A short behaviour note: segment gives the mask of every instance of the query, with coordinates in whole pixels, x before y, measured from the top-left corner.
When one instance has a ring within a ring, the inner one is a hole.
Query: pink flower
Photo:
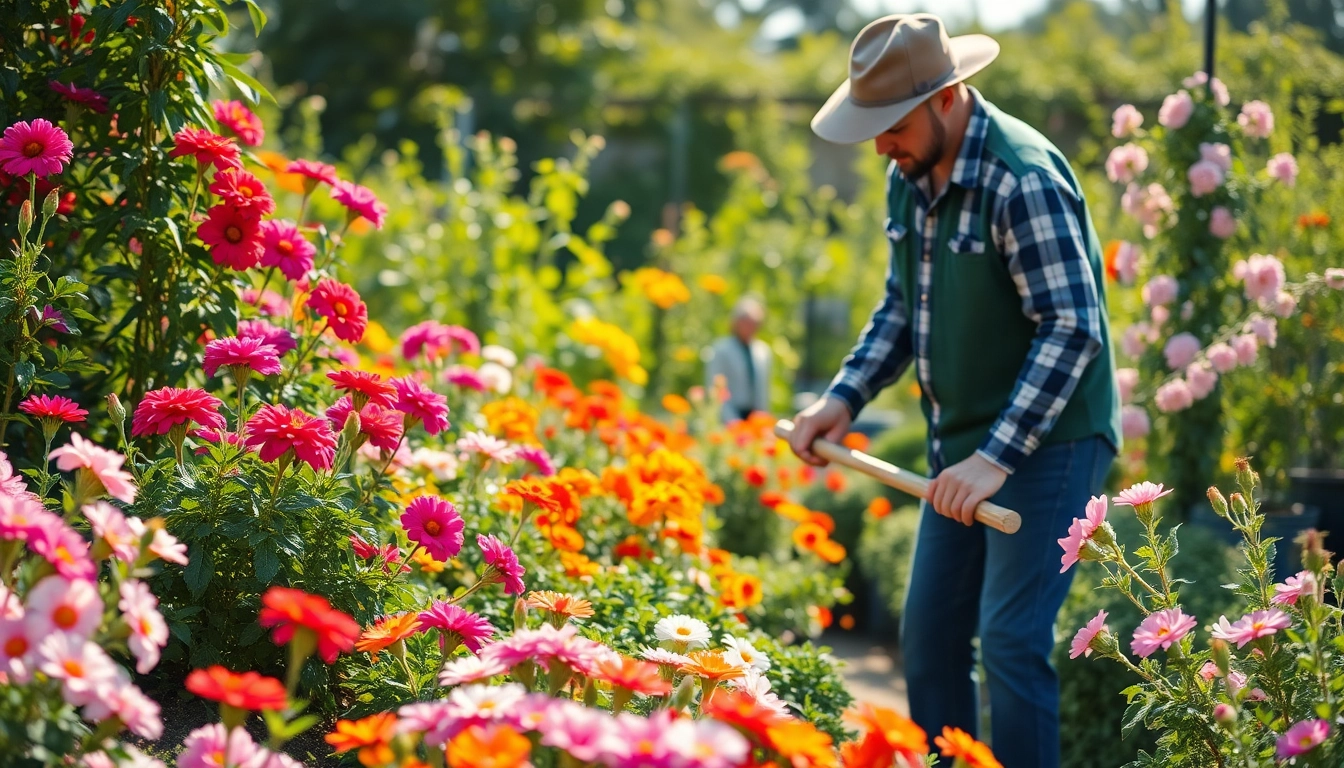
[[[220,204],[209,208],[207,220],[201,223],[197,230],[198,236],[209,248],[213,262],[240,271],[248,269],[257,265],[263,251],[260,235],[260,218],[256,212],[226,204]]]
[[[482,392],[487,391],[487,385],[485,381],[475,369],[461,365],[455,365],[449,367],[444,373],[444,380],[448,383],[460,387]]]
[[[1275,298],[1286,282],[1286,275],[1282,261],[1271,255],[1254,254],[1246,260],[1234,266],[1234,276],[1244,281],[1246,298],[1253,301],[1269,301]]]
[[[397,450],[403,434],[403,416],[398,412],[370,403],[365,405],[360,414],[360,426],[359,433],[365,437],[371,445],[380,450],[391,452]],[[353,411],[353,404],[349,396],[344,396],[326,410],[326,416],[333,426],[333,430],[339,432],[344,426],[349,414]]]
[[[1189,92],[1181,90],[1166,97],[1159,110],[1158,119],[1159,124],[1170,129],[1175,130],[1185,126],[1193,112],[1194,104]]]
[[[290,313],[290,304],[283,296],[269,289],[260,291],[250,287],[243,291],[242,297],[242,303],[249,305],[256,305],[259,313],[264,316],[284,317]],[[245,335],[239,331],[239,336]]]
[[[1079,656],[1090,656],[1093,650],[1090,646],[1093,639],[1102,632],[1108,632],[1109,628],[1104,623],[1108,613],[1102,610],[1083,627],[1078,630],[1071,643],[1070,658],[1075,659]]]
[[[1142,254],[1142,249],[1138,246],[1127,241],[1121,241],[1115,255],[1114,264],[1120,282],[1126,285],[1132,285],[1137,276],[1138,265]]]
[[[1116,370],[1116,379],[1118,389],[1122,403],[1129,403],[1132,399],[1133,392],[1139,381],[1139,370],[1132,368],[1120,368]]]
[[[344,369],[327,373],[327,378],[333,382],[335,389],[348,394],[357,403],[371,403],[386,408],[393,408],[396,403],[396,389],[391,383],[384,381],[381,375],[367,371]]]
[[[1205,357],[1218,373],[1228,373],[1236,367],[1238,363],[1237,353],[1229,344],[1218,342],[1208,347],[1205,352]]]
[[[280,373],[281,367],[278,356],[279,352],[275,347],[256,337],[226,337],[213,340],[206,345],[203,368],[207,376],[215,377],[220,367],[249,370],[265,376]]]
[[[1198,672],[1201,678],[1206,682],[1210,682],[1220,674],[1217,665],[1211,661],[1206,661]]]
[[[1224,206],[1217,206],[1211,210],[1209,226],[1210,234],[1220,239],[1228,239],[1237,233],[1237,221],[1228,208]]]
[[[248,109],[242,102],[234,100],[228,101],[217,100],[212,103],[212,109],[217,122],[235,134],[244,145],[256,147],[261,145],[264,140],[264,128],[260,118]]]
[[[1213,193],[1222,185],[1225,179],[1225,173],[1218,165],[1207,160],[1200,160],[1192,165],[1187,173],[1191,194],[1197,198]]]
[[[133,413],[132,436],[168,434],[175,426],[193,423],[209,428],[224,429],[227,423],[218,410],[223,403],[217,398],[201,389],[183,389],[167,387],[147,392]],[[209,361],[211,353],[208,346],[206,356]]]
[[[108,98],[92,88],[86,88],[71,84],[65,84],[52,79],[48,84],[51,89],[73,103],[81,104],[100,114],[106,113],[108,104]]]
[[[157,610],[158,601],[144,582],[137,580],[122,581],[119,591],[121,598],[118,605],[131,632],[128,642],[130,650],[137,660],[136,670],[141,674],[147,674],[159,662],[160,650],[168,643],[168,631],[165,621]]]
[[[1146,151],[1141,146],[1130,143],[1112,149],[1105,163],[1107,176],[1111,181],[1126,184],[1132,181],[1148,167],[1149,158]]]
[[[1170,318],[1170,310],[1165,306],[1153,306],[1150,311],[1150,318],[1154,327],[1161,328]]]
[[[485,562],[488,566],[485,577],[491,581],[505,583],[505,594],[521,594],[525,588],[522,578],[526,570],[518,563],[516,555],[509,547],[492,535],[478,534],[477,542],[482,551]]]
[[[622,738],[614,729],[615,721],[609,714],[591,709],[576,702],[563,700],[551,706],[547,712],[540,728],[542,744],[563,750],[582,763],[592,763],[611,753],[624,751]]]
[[[1275,585],[1275,594],[1270,601],[1275,604],[1295,605],[1300,597],[1315,596],[1317,591],[1317,584],[1314,575],[1309,571],[1303,570],[1293,576],[1289,576],[1284,583]]]
[[[478,337],[468,329],[458,326],[448,326],[432,320],[427,320],[410,327],[401,335],[402,354],[409,361],[423,352],[430,360],[451,356],[458,350],[467,353],[475,353],[481,351]]]
[[[259,455],[263,461],[272,462],[290,451],[299,459],[307,463],[315,470],[330,469],[333,460],[337,441],[326,420],[313,417],[296,408],[292,410],[282,405],[269,404],[262,407],[247,423],[246,445],[253,448],[260,447]]]
[[[408,539],[422,545],[435,560],[446,561],[454,557],[460,552],[464,539],[464,522],[451,503],[435,495],[423,495],[411,500],[399,520],[407,533]]]
[[[116,681],[118,668],[99,646],[80,635],[58,632],[45,637],[37,648],[38,668],[52,679],[61,681],[63,698],[73,706],[81,706],[96,701],[97,689],[104,684]]]
[[[431,435],[435,435],[449,427],[447,416],[449,410],[446,404],[446,398],[430,390],[409,376],[393,378],[390,382],[397,391],[397,400],[395,409],[405,414],[409,421],[408,425],[418,422],[423,423],[426,432]]]
[[[1212,632],[1214,638],[1236,643],[1239,649],[1255,639],[1275,634],[1279,630],[1291,626],[1292,620],[1286,613],[1276,608],[1258,611],[1244,616],[1235,623],[1230,623],[1225,615],[1214,625]]]
[[[1258,357],[1258,338],[1252,333],[1247,333],[1234,338],[1232,342],[1232,346],[1235,352],[1239,364],[1243,366],[1249,366],[1254,364]]]
[[[1297,300],[1292,294],[1282,291],[1277,294],[1274,300],[1272,310],[1277,317],[1290,317],[1297,308]]]
[[[18,410],[43,421],[50,420],[54,423],[74,423],[83,422],[88,414],[87,410],[80,408],[70,399],[62,396],[40,395],[31,395],[18,405]]]
[[[1337,290],[1344,289],[1344,268],[1327,268],[1324,272],[1324,279],[1326,284],[1329,288]]]
[[[91,636],[101,623],[104,606],[96,586],[90,579],[71,579],[58,575],[45,577],[35,585],[27,597],[27,607],[24,620],[35,637],[40,638],[55,634],[67,634],[84,638]]]
[[[0,540],[28,541],[36,529],[61,522],[60,518],[44,508],[38,498],[25,490],[18,495],[0,494]]]
[[[48,323],[56,331],[63,333],[69,333],[70,329],[65,320],[64,315],[49,304],[43,306],[41,317],[42,323]]]
[[[29,625],[20,618],[0,616],[0,672],[9,676],[9,682],[23,684],[30,680],[34,665],[37,644],[43,636],[33,631]]]
[[[4,452],[0,450],[0,498],[7,497],[26,497],[31,495],[26,486],[21,476],[14,472],[12,464],[8,461],[7,456]]]
[[[1057,540],[1064,552],[1061,558],[1062,566],[1059,572],[1064,573],[1074,564],[1079,561],[1083,549],[1104,521],[1108,508],[1107,497],[1101,496],[1092,498],[1087,504],[1084,517],[1074,519],[1065,538]]]
[[[1276,746],[1276,754],[1279,759],[1286,759],[1304,754],[1312,750],[1327,739],[1331,730],[1328,721],[1321,719],[1314,719],[1299,722],[1290,727],[1286,733],[1278,739]]]
[[[466,433],[457,441],[456,446],[460,451],[479,454],[501,464],[507,464],[513,462],[517,457],[516,449],[504,440],[481,432],[472,431]]]
[[[308,307],[316,314],[326,318],[328,325],[340,340],[354,343],[359,342],[363,336],[368,322],[367,307],[358,294],[352,287],[328,278],[323,278],[313,290],[308,299]]]
[[[1116,138],[1127,138],[1140,128],[1144,119],[1141,112],[1131,104],[1123,104],[1115,110],[1113,114],[1112,135]]]
[[[127,675],[118,668],[117,673],[112,680],[103,682],[95,691],[95,699],[84,706],[83,715],[86,720],[99,722],[115,715],[134,733],[148,740],[156,740],[162,736],[163,726],[160,716],[160,706],[130,682]],[[135,765],[145,766],[154,764],[142,762]]]
[[[1272,348],[1276,346],[1277,334],[1277,321],[1273,318],[1269,318],[1256,315],[1247,321],[1245,328],[1268,347]]]
[[[31,173],[39,177],[60,174],[65,166],[73,158],[73,144],[63,130],[41,117],[28,122],[18,122],[6,128],[0,141],[0,170],[17,177],[24,177]]]
[[[1163,484],[1155,484],[1149,481],[1144,481],[1133,485],[1114,497],[1114,504],[1129,506],[1136,508],[1146,504],[1152,504],[1158,499],[1172,493],[1174,489],[1164,489]]]
[[[1173,371],[1183,369],[1193,361],[1202,348],[1198,338],[1186,331],[1170,338],[1164,348],[1164,357],[1169,368]]]
[[[213,165],[216,169],[241,168],[240,151],[233,139],[220,136],[208,130],[197,128],[186,128],[174,135],[175,147],[169,152],[170,157],[192,156],[200,165]]]
[[[1279,153],[1270,158],[1267,164],[1267,170],[1270,176],[1280,181],[1290,188],[1294,186],[1299,170],[1297,162],[1290,153]]]
[[[61,576],[69,579],[93,581],[97,575],[97,567],[90,558],[87,542],[58,516],[39,517],[37,523],[29,530],[27,543],[28,549],[47,560]]]
[[[264,267],[277,267],[290,280],[300,280],[313,268],[316,248],[303,234],[294,221],[271,219],[261,223],[260,229],[263,249],[259,264]]]
[[[479,652],[483,643],[495,634],[495,629],[487,619],[465,610],[454,604],[444,601],[435,601],[427,610],[420,613],[419,618],[423,630],[436,629],[440,631],[440,647],[446,657],[459,644],[464,645],[473,653]]]
[[[272,213],[275,209],[275,202],[261,180],[254,175],[240,169],[224,169],[216,173],[209,187],[210,192],[220,197],[224,204],[262,216]]]
[[[153,532],[150,544],[147,548],[150,553],[165,561],[183,565],[188,564],[187,547],[165,530],[157,527]],[[149,530],[139,518],[128,518],[127,522],[135,531],[138,537],[142,538]]]
[[[238,321],[237,338],[252,338],[274,347],[278,356],[282,356],[296,348],[297,344],[293,334],[288,330],[277,327],[262,319]]]
[[[1140,357],[1148,344],[1147,339],[1150,329],[1146,323],[1137,323],[1126,328],[1121,340],[1122,351],[1129,357],[1134,358]]]
[[[1255,138],[1266,138],[1272,133],[1274,126],[1274,118],[1271,108],[1264,101],[1254,100],[1244,104],[1237,119],[1246,135]]]
[[[116,507],[103,501],[97,501],[82,507],[82,512],[90,522],[94,537],[103,541],[110,547],[114,556],[124,562],[133,563],[139,558],[141,537],[135,533],[124,514]]]
[[[1121,204],[1124,211],[1142,224],[1145,236],[1151,239],[1164,227],[1174,212],[1175,204],[1167,191],[1159,183],[1152,183],[1146,186],[1131,183],[1122,197]]]
[[[1230,102],[1230,95],[1224,83],[1215,76],[1210,87],[1214,102],[1219,106],[1227,106]],[[1195,89],[1203,87],[1209,82],[1207,72],[1198,71],[1181,82],[1186,89]]]
[[[485,659],[475,656],[469,656],[454,659],[446,664],[440,672],[440,685],[447,686],[455,686],[479,682],[509,672],[509,668],[497,659]]]
[[[1125,405],[1121,411],[1121,425],[1123,437],[1127,439],[1139,439],[1148,435],[1151,430],[1151,423],[1147,412],[1137,406]]]
[[[1225,174],[1231,171],[1232,162],[1229,145],[1222,143],[1215,143],[1201,142],[1199,146],[1201,160],[1213,163]]]
[[[338,182],[336,170],[333,166],[319,162],[302,159],[291,161],[285,169],[285,173],[298,174],[311,181],[314,188],[318,182],[333,185]]]
[[[1146,658],[1160,648],[1169,649],[1172,644],[1176,643],[1197,625],[1195,617],[1185,615],[1179,607],[1153,613],[1146,618],[1135,631],[1131,647],[1132,651],[1140,657]]]
[[[553,476],[557,471],[549,455],[544,448],[537,446],[516,446],[515,453],[517,458],[532,464],[537,468],[537,474],[543,476]]]
[[[348,209],[350,218],[363,217],[372,223],[376,229],[381,229],[388,209],[386,205],[380,202],[370,189],[350,182],[338,180],[332,185],[331,198]]]
[[[1218,382],[1218,375],[1206,361],[1190,365],[1186,370],[1185,379],[1192,396],[1196,400],[1201,400],[1210,395]]]
[[[76,433],[72,433],[70,443],[52,451],[49,458],[57,460],[57,467],[63,472],[78,469],[87,471],[100,483],[108,495],[127,503],[133,503],[136,495],[136,489],[130,474],[121,469],[125,459],[121,454],[99,447]]]
[[[248,766],[259,755],[260,749],[253,741],[246,729],[240,727],[229,730],[221,723],[213,723],[192,731],[183,742],[183,751],[177,759],[177,768],[233,768],[237,766]]]
[[[1179,284],[1174,277],[1163,274],[1159,274],[1150,279],[1141,291],[1142,301],[1151,306],[1165,306],[1176,300],[1179,294]]]

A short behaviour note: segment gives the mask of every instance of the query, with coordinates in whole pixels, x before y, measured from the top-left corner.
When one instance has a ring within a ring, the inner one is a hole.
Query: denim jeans
[[[1060,574],[1060,545],[1073,518],[1082,516],[1088,499],[1099,492],[1116,451],[1102,436],[1041,446],[1021,464],[991,501],[1020,512],[1023,526],[1011,536],[978,524],[968,527],[937,514],[927,504],[923,505],[902,621],[902,644],[912,719],[933,738],[947,725],[978,734],[979,694],[973,640],[978,634],[990,699],[991,747],[1004,768],[1056,768],[1059,764],[1058,679],[1050,658],[1055,642],[1055,619],[1069,589],[1074,570]]]

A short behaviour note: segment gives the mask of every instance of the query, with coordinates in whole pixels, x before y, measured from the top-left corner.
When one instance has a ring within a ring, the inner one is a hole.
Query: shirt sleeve
[[[1086,367],[1102,348],[1100,299],[1076,210],[1079,198],[1061,180],[1040,170],[1023,175],[1002,205],[996,224],[1002,239],[1002,252],[1021,298],[1023,314],[1039,326],[1007,406],[1003,409],[977,453],[1009,473],[1037,448],[1054,425],[1075,390]]]
[[[853,417],[885,387],[897,380],[913,358],[913,346],[902,289],[894,268],[894,261],[889,259],[885,287],[885,295],[875,308],[857,343],[843,362],[842,367],[829,386],[826,394],[844,402]]]

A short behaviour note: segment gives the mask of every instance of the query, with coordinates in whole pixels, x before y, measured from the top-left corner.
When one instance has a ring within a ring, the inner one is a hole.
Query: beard
[[[937,164],[944,154],[946,141],[946,132],[943,125],[931,113],[931,127],[932,139],[926,151],[920,155],[914,158],[914,165],[907,172],[903,167],[902,172],[906,179],[912,182],[917,181],[928,175]],[[932,109],[930,105],[930,113]]]

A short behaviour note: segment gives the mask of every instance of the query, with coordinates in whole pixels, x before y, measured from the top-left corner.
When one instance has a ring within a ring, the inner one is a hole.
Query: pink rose
[[[1143,123],[1143,117],[1141,112],[1131,104],[1123,104],[1113,112],[1113,118],[1112,133],[1115,138],[1126,138],[1132,135]]]
[[[1139,373],[1137,369],[1131,368],[1118,368],[1116,372],[1117,385],[1122,403],[1127,403],[1131,401],[1133,392],[1139,381]]]
[[[1122,436],[1126,439],[1139,439],[1149,434],[1151,426],[1148,414],[1142,409],[1131,405],[1127,405],[1122,408],[1121,417]]]
[[[1181,128],[1187,123],[1193,113],[1194,105],[1192,98],[1187,91],[1182,90],[1166,97],[1159,111],[1158,122],[1165,127],[1174,130]]]
[[[1145,236],[1152,239],[1166,223],[1175,208],[1174,202],[1165,189],[1159,183],[1152,183],[1146,186],[1130,183],[1122,197],[1121,202],[1122,210],[1142,224]]]
[[[1274,126],[1274,118],[1271,108],[1264,101],[1254,100],[1244,104],[1237,120],[1246,135],[1255,138],[1266,138],[1272,133]]]
[[[1127,241],[1121,241],[1115,255],[1114,265],[1121,283],[1127,285],[1132,285],[1137,276],[1138,263],[1142,253],[1141,248]]]
[[[1181,370],[1191,363],[1198,354],[1202,347],[1197,337],[1190,333],[1184,331],[1170,338],[1164,348],[1164,356],[1168,366],[1172,370]]]
[[[1252,254],[1250,258],[1235,265],[1232,274],[1245,282],[1245,296],[1250,300],[1264,302],[1272,301],[1279,293],[1286,281],[1286,275],[1282,262],[1272,255]]]
[[[1224,206],[1216,206],[1211,212],[1210,217],[1209,230],[1212,235],[1220,239],[1227,239],[1233,236],[1237,230],[1237,221],[1228,208]]]
[[[1239,365],[1244,366],[1248,366],[1252,365],[1256,362],[1258,355],[1258,339],[1252,332],[1235,337],[1232,342],[1232,346],[1235,351]]]
[[[1143,300],[1149,306],[1163,306],[1171,303],[1176,299],[1179,291],[1179,285],[1174,277],[1163,274],[1159,274],[1150,279],[1141,291]]]
[[[1214,78],[1210,89],[1213,95],[1214,102],[1219,106],[1227,106],[1230,102],[1230,94],[1225,84],[1219,78]],[[1192,90],[1203,86],[1209,82],[1207,72],[1199,71],[1183,80],[1184,87]]]
[[[1267,170],[1270,176],[1279,180],[1289,187],[1293,187],[1299,171],[1298,165],[1294,157],[1289,153],[1280,153],[1268,159]]]
[[[1245,328],[1267,346],[1271,348],[1276,347],[1277,333],[1277,321],[1273,318],[1256,315],[1247,322]]]
[[[1169,308],[1165,306],[1156,306],[1151,308],[1150,313],[1150,317],[1152,324],[1156,327],[1160,327],[1166,324],[1170,317],[1171,313]]]
[[[1193,405],[1194,399],[1185,379],[1175,379],[1160,387],[1154,395],[1154,402],[1160,412],[1169,413],[1186,409]]]
[[[1149,330],[1147,323],[1137,323],[1128,327],[1123,334],[1121,340],[1121,349],[1128,357],[1135,358],[1139,357],[1147,346],[1147,337]]]
[[[1324,279],[1327,286],[1333,289],[1344,289],[1344,268],[1327,268],[1324,273]]]
[[[1215,191],[1223,184],[1225,177],[1223,170],[1214,162],[1207,160],[1200,160],[1190,167],[1187,174],[1191,193],[1194,197],[1202,197]]]
[[[1199,146],[1202,160],[1208,161],[1216,165],[1225,173],[1231,172],[1231,163],[1230,147],[1224,143],[1212,143],[1202,142]]]
[[[1279,317],[1289,317],[1294,313],[1298,302],[1296,298],[1289,293],[1281,291],[1277,295],[1274,301],[1273,312]]]
[[[1238,354],[1229,344],[1218,342],[1208,347],[1205,353],[1206,358],[1216,371],[1220,373],[1228,373],[1238,365]]]
[[[1186,370],[1186,382],[1195,400],[1202,400],[1212,392],[1218,382],[1218,375],[1207,362],[1193,363]]]
[[[1149,160],[1147,152],[1142,147],[1132,143],[1128,143],[1113,149],[1109,155],[1105,165],[1108,178],[1113,182],[1128,183],[1147,168]]]

